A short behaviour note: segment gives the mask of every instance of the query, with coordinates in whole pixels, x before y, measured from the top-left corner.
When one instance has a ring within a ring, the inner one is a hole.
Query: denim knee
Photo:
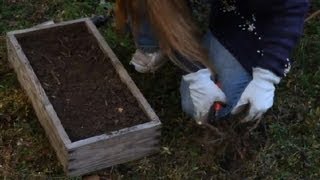
[[[138,49],[142,50],[144,52],[154,52],[158,50],[159,50],[158,40],[157,39],[153,32],[150,24],[148,20],[146,20],[146,19],[142,21],[137,37],[135,39],[135,43]]]
[[[227,98],[226,106],[218,113],[218,117],[224,117],[228,116],[239,100],[243,92],[249,83],[252,79],[252,75],[248,73],[233,55],[215,38],[211,32],[208,32],[204,38],[204,45],[208,50],[210,59],[214,66],[216,67],[218,75],[218,79],[221,85],[221,89],[225,94]]]

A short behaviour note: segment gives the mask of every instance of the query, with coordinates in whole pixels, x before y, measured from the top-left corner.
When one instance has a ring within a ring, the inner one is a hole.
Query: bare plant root
[[[223,120],[213,125],[209,124],[204,124],[204,130],[202,138],[198,141],[209,151],[216,154],[221,160],[221,166],[227,170],[231,170],[233,171],[240,167],[241,162],[245,159],[251,159],[255,158],[256,152],[265,145],[267,140],[265,123],[262,119],[252,122],[245,123],[241,122],[242,117],[233,117],[227,120]]]
[[[320,15],[320,10],[318,10],[312,13],[312,14],[308,16],[309,17],[305,19],[305,21],[306,23],[310,21],[312,19],[319,15]]]

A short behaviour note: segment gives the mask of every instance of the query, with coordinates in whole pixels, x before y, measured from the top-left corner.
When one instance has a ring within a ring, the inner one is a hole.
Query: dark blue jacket
[[[250,73],[253,67],[260,67],[270,70],[279,76],[284,76],[289,72],[291,65],[290,56],[299,38],[302,34],[305,16],[307,12],[309,4],[307,0],[208,0],[211,4],[212,12],[211,10],[210,28],[213,33],[219,40],[238,60]]]

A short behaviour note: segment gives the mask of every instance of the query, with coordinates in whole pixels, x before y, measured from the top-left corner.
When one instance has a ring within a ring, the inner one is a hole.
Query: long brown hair
[[[133,31],[133,35],[136,36],[140,25],[141,19],[147,17],[149,19],[153,29],[159,41],[160,47],[163,52],[170,57],[174,58],[176,53],[178,53],[192,61],[197,61],[204,65],[215,73],[214,68],[208,59],[208,54],[201,44],[200,32],[193,21],[190,11],[185,0],[116,0],[116,22],[118,30],[124,29],[125,26],[129,19],[131,23]]]

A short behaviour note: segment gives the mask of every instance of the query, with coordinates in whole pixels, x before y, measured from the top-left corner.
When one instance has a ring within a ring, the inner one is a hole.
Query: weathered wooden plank
[[[130,133],[130,132],[134,132],[138,131],[151,129],[155,127],[156,129],[160,129],[161,125],[161,123],[160,122],[156,122],[152,121],[154,122],[149,122],[147,123],[134,126],[127,128],[122,129],[117,131],[111,132],[110,133],[97,136],[96,136],[82,140],[77,141],[72,143],[68,145],[68,149],[72,150],[80,147],[94,143],[99,141],[108,140],[115,137]]]
[[[71,175],[79,175],[76,173],[94,171],[115,165],[130,161],[135,160],[140,158],[154,153],[159,151],[159,141],[161,134],[160,129],[160,125],[156,126],[150,123],[147,127],[142,125],[134,130],[129,128],[130,130],[125,131],[109,135],[104,134],[98,137],[100,140],[92,138],[91,141],[90,143],[83,141],[76,142],[69,145],[68,147],[70,154],[70,159],[69,166]]]
[[[132,149],[129,149],[125,151],[120,155],[119,154],[119,159],[108,161],[109,160],[106,161],[101,159],[95,162],[93,162],[89,165],[91,166],[80,168],[74,169],[70,168],[68,174],[68,175],[73,176],[77,176],[100,170],[106,168],[106,167],[110,167],[114,165],[121,164],[131,161],[143,158],[144,157],[149,156],[159,151],[159,147],[152,147],[142,150],[140,150],[140,153],[133,156],[134,152],[132,152]],[[90,160],[92,158],[91,156]],[[112,157],[115,158],[117,157]]]
[[[33,27],[44,27],[50,25],[55,24],[53,20],[49,20],[51,21],[47,21],[42,23],[35,26]]]
[[[134,82],[129,75],[122,64],[112,50],[103,37],[97,29],[95,25],[89,20],[86,20],[86,23],[90,32],[92,33],[97,40],[99,45],[102,50],[110,59],[114,67],[119,75],[121,80],[125,83],[132,93],[134,97],[138,100],[139,104],[151,120],[151,121],[155,121],[160,122],[159,118],[158,117],[153,110],[150,105],[144,97],[141,92],[135,84]]]
[[[99,142],[79,148],[75,150],[70,155],[71,158],[69,163],[69,173],[73,175],[78,175],[77,173],[91,172],[115,165],[134,160],[147,156],[159,151],[159,140],[160,132],[149,131],[150,133],[146,133],[142,131],[136,134],[129,133],[128,135],[122,135],[122,137],[117,137]],[[154,132],[152,137],[148,137],[151,133]]]
[[[74,174],[74,175],[78,175],[80,174],[75,174],[74,170],[75,171],[81,172],[83,174],[94,171],[99,170],[116,165],[131,161],[136,160],[141,158],[155,153],[159,151],[159,146],[156,141],[152,141],[154,142],[142,142],[145,144],[136,144],[137,148],[130,148],[124,149],[120,151],[117,153],[109,155],[105,152],[104,156],[96,155],[94,153],[87,157],[87,161],[83,160],[84,161],[71,161],[69,162],[70,164],[68,172]]]
[[[64,26],[82,22],[83,24],[86,20],[90,21],[90,19],[88,18],[82,18],[80,19],[79,19],[68,21],[58,23],[54,24],[51,24],[43,26],[37,26],[26,29],[19,30],[8,32],[7,35],[14,35],[16,37],[20,37],[24,35],[25,34],[35,31],[37,31],[51,28]]]
[[[94,154],[99,160],[107,154],[108,154],[108,157],[113,158],[111,157],[118,155],[116,154],[120,154],[127,149],[133,149],[136,153],[133,155],[139,154],[139,148],[143,148],[143,149],[157,146],[159,142],[159,138],[151,137],[153,138],[138,139],[134,138],[133,137],[131,141],[135,140],[135,142],[125,141],[121,141],[118,143],[110,142],[106,140],[96,144],[93,146],[88,146],[75,151],[71,154],[70,153],[70,157],[69,161],[74,161],[72,162],[80,164],[79,163],[83,162],[85,163],[89,161],[87,158],[92,156]],[[97,153],[91,153],[91,151],[95,152]],[[77,159],[75,159],[71,157],[75,157]],[[71,167],[74,164],[70,164]]]
[[[49,100],[43,88],[42,87],[40,82],[36,76],[27,58],[23,52],[21,47],[18,43],[16,38],[12,36],[9,36],[9,43],[11,48],[16,50],[12,53],[10,54],[13,55],[13,65],[18,67],[17,68],[22,72],[19,74],[27,78],[28,78],[29,82],[28,82],[23,85],[29,86],[32,93],[37,95],[38,96],[33,98],[39,98],[35,100],[37,100],[43,105],[44,105],[48,108],[48,112],[50,116],[51,120],[55,126],[56,126],[60,136],[65,144],[70,144],[71,142],[62,125],[61,122],[58,117],[54,110],[52,105]]]
[[[108,138],[104,137],[102,140],[94,142],[95,143],[86,144],[88,145],[69,147],[73,145],[72,144],[68,146],[68,149],[70,153],[70,158],[72,159],[76,158],[80,159],[81,156],[86,156],[87,152],[92,151],[90,150],[96,149],[94,150],[101,148],[101,144],[105,144],[106,146],[107,147],[112,149],[112,147],[117,145],[118,144],[124,144],[122,145],[138,143],[140,140],[143,141],[148,140],[159,139],[160,135],[161,135],[159,127],[153,127],[148,129],[138,131],[125,133],[118,135],[113,136]],[[81,149],[82,153],[79,153]],[[100,135],[103,136],[105,135]],[[100,152],[95,152],[98,153]]]
[[[69,162],[69,167],[72,169],[89,168],[94,164],[101,162],[105,164],[110,164],[106,167],[109,167],[115,164],[120,164],[122,159],[121,154],[125,153],[129,150],[133,153],[129,155],[133,158],[140,155],[140,154],[144,154],[145,150],[151,149],[155,150],[158,146],[159,140],[150,138],[148,139],[142,140],[140,139],[135,142],[131,143],[127,142],[127,143],[116,144],[113,146],[110,145],[106,142],[101,143],[100,147],[98,148],[91,148],[91,147],[85,150],[89,150],[93,152],[91,153],[86,153],[84,149],[78,151],[77,153],[79,154],[80,158],[81,159],[70,159]],[[81,153],[85,153],[84,154],[80,154]]]
[[[50,142],[56,151],[58,157],[66,169],[67,167],[68,159],[67,154],[66,145],[71,143],[71,142],[62,126],[60,121],[54,110],[41,85],[30,65],[19,44],[13,34],[7,36],[8,57],[9,61],[14,69],[17,75],[17,77],[21,85],[28,95],[31,102],[33,106],[41,124],[45,130]]]
[[[135,153],[132,154],[133,158],[142,153],[147,149],[152,148],[158,148],[159,143],[159,139],[160,133],[157,133],[156,137],[144,138],[138,137],[140,138],[133,138],[128,141],[123,141],[119,140],[119,142],[106,140],[76,150],[70,154],[69,165],[70,168],[79,168],[90,167],[94,163],[98,161],[103,161],[110,164],[108,167],[112,165],[110,162],[116,163],[121,160],[118,156],[130,149]]]

